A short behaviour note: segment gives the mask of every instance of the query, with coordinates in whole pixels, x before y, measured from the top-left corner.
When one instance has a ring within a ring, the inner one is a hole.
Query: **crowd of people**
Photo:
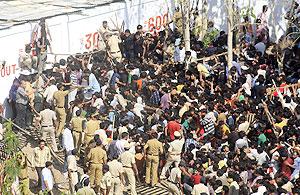
[[[137,182],[154,187],[163,182],[171,194],[211,195],[278,194],[300,194],[300,91],[297,83],[299,78],[294,75],[286,75],[281,71],[277,61],[277,53],[270,41],[267,20],[268,7],[264,6],[254,25],[246,16],[245,21],[236,31],[234,59],[230,68],[225,54],[227,47],[227,33],[214,28],[214,22],[206,20],[201,13],[194,12],[191,30],[191,50],[186,52],[182,29],[182,16],[180,10],[175,11],[172,23],[164,26],[161,32],[145,33],[142,26],[138,24],[136,32],[115,30],[110,29],[105,20],[99,30],[99,46],[93,52],[74,55],[53,64],[46,63],[41,74],[32,70],[32,63],[36,63],[28,53],[20,59],[23,71],[19,78],[15,80],[10,92],[10,101],[14,115],[14,121],[19,127],[42,132],[38,147],[34,148],[33,159],[29,159],[38,176],[38,188],[52,195],[54,182],[51,170],[53,166],[51,151],[58,152],[64,151],[65,161],[63,168],[66,176],[69,180],[70,192],[78,195],[89,194],[118,195],[126,192],[135,195]],[[29,194],[29,182],[26,163],[26,158],[19,158],[23,168],[19,178],[26,194]],[[79,167],[83,168],[83,173],[79,174]],[[46,147],[47,137],[51,140]]]

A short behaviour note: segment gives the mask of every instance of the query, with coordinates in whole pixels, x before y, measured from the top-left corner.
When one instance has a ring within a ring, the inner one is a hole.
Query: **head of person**
[[[44,102],[44,109],[50,109],[51,107],[49,103],[48,102]]]
[[[99,134],[96,134],[94,137],[94,141],[97,142],[97,140],[100,140],[100,138]]]
[[[57,86],[58,90],[59,90],[63,91],[64,89],[64,85],[62,83],[58,83]]]
[[[108,27],[108,22],[107,21],[103,21],[102,24],[103,27],[106,28]]]
[[[263,13],[266,13],[268,10],[268,6],[267,5],[263,5],[263,9],[262,7],[263,11],[262,9]]]
[[[128,138],[129,140],[129,134],[127,132],[123,132],[121,135],[121,139],[127,140]]]
[[[181,133],[179,131],[175,131],[174,134],[175,139],[180,139],[181,137]]]
[[[77,155],[77,149],[73,149],[71,152],[72,155]]]
[[[42,151],[45,147],[45,140],[40,140],[39,143],[39,147]]]
[[[45,18],[41,18],[40,21],[40,25],[42,25],[40,26],[45,25]]]
[[[100,140],[99,138],[96,142],[96,146],[101,146],[102,144],[101,138]]]
[[[142,25],[138,25],[137,28],[137,32],[143,33],[143,29]]]
[[[25,51],[26,53],[30,53],[31,52],[31,48],[30,44],[26,44],[25,47]]]
[[[45,167],[49,169],[51,169],[53,164],[51,161],[47,161],[45,164]]]
[[[83,185],[85,187],[89,186],[90,181],[89,178],[86,178],[85,180],[84,178]]]
[[[103,165],[102,171],[104,172],[102,173],[107,173],[109,170],[109,166],[105,164],[106,165]]]
[[[125,36],[128,37],[129,37],[131,33],[129,29],[126,29],[125,32]]]

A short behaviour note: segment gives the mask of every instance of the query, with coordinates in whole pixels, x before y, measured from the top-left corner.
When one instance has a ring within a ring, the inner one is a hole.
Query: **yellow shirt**
[[[144,149],[148,152],[145,152],[150,155],[157,155],[157,156],[162,153],[163,153],[163,146],[161,142],[160,142],[156,139],[152,139],[148,140],[145,146],[144,145]]]

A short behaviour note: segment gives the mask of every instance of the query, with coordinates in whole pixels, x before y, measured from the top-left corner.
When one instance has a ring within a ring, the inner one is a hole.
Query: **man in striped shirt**
[[[207,116],[207,111],[206,109],[202,109],[200,112],[200,118],[201,116],[200,123],[203,128],[204,128],[204,132],[203,136],[206,136],[210,134],[214,134],[215,132],[215,127],[214,123],[212,119],[208,114]]]

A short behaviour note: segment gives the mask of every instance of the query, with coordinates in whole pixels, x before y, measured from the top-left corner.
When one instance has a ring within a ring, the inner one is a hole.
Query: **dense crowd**
[[[153,187],[162,182],[166,183],[171,195],[190,194],[194,195],[225,194],[233,195],[244,194],[300,194],[300,172],[300,91],[297,84],[299,77],[295,74],[285,74],[278,63],[276,48],[270,41],[267,20],[268,6],[264,6],[254,25],[246,16],[242,25],[235,30],[236,35],[233,66],[229,67],[226,56],[227,46],[227,33],[214,28],[214,23],[197,12],[193,13],[191,31],[191,50],[186,52],[182,29],[182,16],[180,10],[176,11],[173,17],[173,23],[164,25],[162,32],[144,33],[141,25],[137,26],[137,32],[111,30],[105,20],[99,30],[99,46],[93,52],[74,55],[53,64],[46,63],[40,75],[32,64],[38,61],[31,56],[32,47],[26,46],[27,50],[20,59],[21,75],[15,80],[10,92],[10,101],[14,115],[14,122],[21,128],[30,128],[41,132],[42,137],[30,160],[38,175],[38,188],[51,194],[54,184],[50,149],[56,152],[64,151],[65,157],[64,172],[70,183],[70,192],[78,194],[122,194],[129,191],[132,195],[136,194],[136,183],[141,182]],[[18,181],[24,184],[25,194],[29,194],[29,182],[25,156],[19,160],[23,167]],[[46,137],[50,137],[50,147],[45,144]],[[83,174],[78,174],[79,166],[83,168]],[[46,40],[46,45],[50,45],[50,41]]]

